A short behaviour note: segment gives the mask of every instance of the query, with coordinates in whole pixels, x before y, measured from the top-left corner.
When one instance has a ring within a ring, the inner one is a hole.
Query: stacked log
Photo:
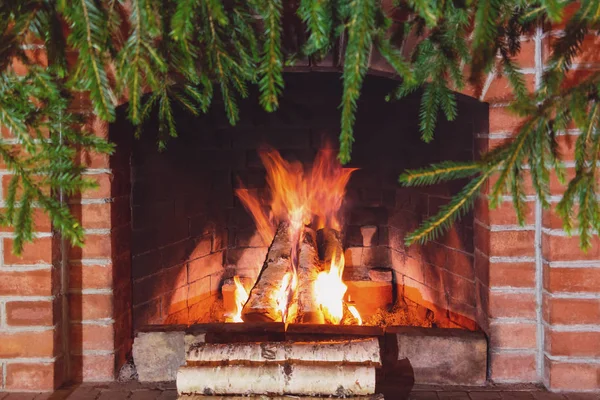
[[[342,243],[342,236],[340,232],[331,228],[322,228],[317,231],[317,239],[319,246],[319,256],[323,261],[326,269],[333,263],[339,267],[345,254],[344,253]]]
[[[324,316],[316,299],[315,284],[318,275],[321,270],[321,264],[319,260],[315,231],[307,227],[305,227],[302,233],[299,248],[299,258],[297,271],[298,279],[298,286],[294,300],[290,308],[289,319],[290,322],[303,323],[324,324]]]
[[[280,288],[285,276],[292,273],[291,256],[291,244],[289,232],[289,225],[285,223],[281,223],[278,227],[259,276],[255,285],[250,292],[248,300],[244,306],[242,312],[242,318],[244,322],[281,322],[283,318],[277,303],[276,293]]]
[[[274,395],[335,396],[342,397],[372,395],[375,389],[375,368],[381,365],[378,340],[374,338],[366,339],[318,342],[278,342],[222,344],[199,343],[187,352],[187,364],[178,371],[177,380],[178,394],[231,395],[248,395],[269,394]]]

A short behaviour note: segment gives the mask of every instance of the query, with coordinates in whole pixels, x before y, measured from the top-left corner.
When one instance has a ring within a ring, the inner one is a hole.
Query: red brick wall
[[[60,241],[53,236],[48,220],[39,213],[37,240],[27,247],[22,259],[10,255],[11,231],[3,231],[0,271],[0,337],[1,391],[50,390],[70,378],[82,380],[111,380],[118,369],[131,344],[131,296],[128,196],[129,174],[123,174],[125,159],[81,155],[90,169],[88,173],[99,178],[100,189],[71,200],[74,211],[79,214],[89,236],[87,248],[62,254]],[[597,242],[588,253],[582,253],[577,246],[577,238],[566,238],[551,209],[542,211],[531,192],[526,227],[518,227],[508,200],[499,209],[489,210],[486,196],[482,194],[474,216],[474,272],[476,321],[490,336],[490,379],[499,382],[542,382],[552,390],[600,391],[600,356],[598,352],[600,325],[600,256]],[[505,79],[490,76],[480,99],[490,104],[489,127],[475,127],[478,149],[489,149],[512,136],[520,121],[509,113],[505,106],[509,92]],[[550,42],[562,27],[558,26],[553,30],[525,39],[519,61],[526,74],[529,87],[533,88],[539,83]],[[587,51],[576,63],[572,78],[573,83],[598,66],[597,37],[591,35],[584,45]],[[59,268],[64,261],[69,267],[69,311],[63,314]],[[558,137],[567,160],[571,159],[572,143],[579,132],[572,130]],[[372,72],[386,74],[390,69],[374,53]],[[61,336],[61,327],[67,316],[70,336]],[[563,188],[553,187],[553,202],[558,201]],[[99,123],[94,127],[99,135],[106,135],[106,127]],[[31,56],[43,61],[43,50],[34,50]],[[86,112],[88,102],[79,99],[76,105]],[[320,69],[335,70],[338,65],[323,63]],[[11,141],[10,133],[2,128],[2,136]],[[0,174],[7,175],[4,166],[0,166]],[[464,93],[471,96],[475,91],[468,89]]]

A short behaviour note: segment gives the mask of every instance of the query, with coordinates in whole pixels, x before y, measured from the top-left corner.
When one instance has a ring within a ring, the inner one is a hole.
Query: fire
[[[275,300],[278,306],[277,308],[280,313],[282,317],[282,321],[286,322],[288,307],[291,295],[295,289],[297,281],[297,275],[292,273],[287,273],[282,280],[280,287],[274,295],[275,296]]]
[[[311,168],[306,170],[301,163],[285,161],[275,149],[265,148],[259,154],[267,174],[266,178],[270,195],[269,199],[259,198],[256,193],[242,187],[235,192],[254,220],[258,231],[266,245],[272,241],[279,223],[284,221],[289,224],[289,234],[291,241],[291,271],[286,274],[274,296],[283,321],[286,320],[289,304],[298,285],[297,279],[298,251],[303,229],[314,222],[314,227],[318,229],[328,227],[339,231],[341,227],[339,212],[341,208],[347,184],[354,169],[341,167],[336,159],[334,150],[327,148],[319,151]],[[329,265],[329,271],[320,273],[316,282],[318,302],[326,315],[326,319],[329,323],[340,324],[344,311],[343,297],[348,287],[341,281],[344,265],[342,257],[340,265]],[[360,317],[354,307],[348,310],[360,321]]]
[[[233,277],[235,287],[234,296],[235,304],[236,308],[234,312],[226,316],[226,322],[233,322],[238,323],[244,321],[241,317],[242,310],[244,305],[247,301],[249,297],[249,293],[248,293],[237,275]]]
[[[340,265],[332,261],[329,271],[324,271],[319,273],[315,282],[316,299],[322,310],[326,321],[333,324],[339,324],[343,317],[343,297],[347,290],[347,286],[343,283],[342,278],[344,263],[344,256],[341,257]]]

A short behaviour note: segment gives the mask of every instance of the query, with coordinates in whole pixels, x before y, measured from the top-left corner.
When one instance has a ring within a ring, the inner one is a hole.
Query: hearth
[[[465,110],[455,122],[441,122],[433,144],[423,144],[418,133],[418,97],[387,104],[383,99],[390,88],[388,80],[371,76],[367,79],[356,123],[356,140],[351,164],[341,167],[336,160],[339,81],[330,74],[288,74],[286,94],[277,113],[267,114],[250,99],[240,106],[241,120],[235,127],[229,125],[218,105],[205,116],[194,118],[182,112],[176,120],[182,136],[169,142],[165,152],[157,152],[152,121],[145,128],[145,136],[131,144],[132,263],[134,327],[174,324],[272,322],[344,325],[447,327],[476,330],[480,301],[476,297],[473,245],[473,219],[468,215],[436,243],[405,247],[404,236],[460,188],[460,183],[442,184],[420,190],[400,187],[396,179],[402,170],[445,159],[473,159],[475,134],[486,125],[486,107],[461,95],[458,104]],[[126,121],[117,122],[119,130],[126,129]]]

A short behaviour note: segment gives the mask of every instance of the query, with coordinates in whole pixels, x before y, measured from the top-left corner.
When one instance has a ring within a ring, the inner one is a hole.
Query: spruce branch
[[[343,165],[350,160],[352,145],[354,141],[353,132],[357,103],[364,78],[367,71],[375,24],[376,7],[374,2],[367,0],[349,0],[343,5],[342,15],[346,21],[347,44],[344,59],[343,88],[341,110],[340,150],[338,158]]]

